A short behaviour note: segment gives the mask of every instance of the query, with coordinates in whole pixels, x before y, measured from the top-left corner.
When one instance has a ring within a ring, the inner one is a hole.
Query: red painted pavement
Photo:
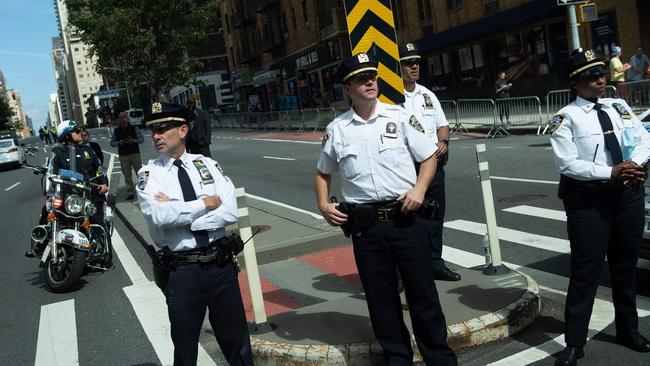
[[[267,318],[269,316],[294,310],[304,306],[304,305],[298,302],[297,300],[265,278],[261,276],[261,282]],[[246,314],[247,319],[250,321],[254,320],[254,316],[248,283],[247,274],[244,270],[238,275],[238,280]]]
[[[362,287],[357,268],[354,260],[354,256],[351,245],[335,248],[324,251],[303,256],[296,258],[304,263],[308,264],[322,271],[323,272],[331,274],[355,286]]]

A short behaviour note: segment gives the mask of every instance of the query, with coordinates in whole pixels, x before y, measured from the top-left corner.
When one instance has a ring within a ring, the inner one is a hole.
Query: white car
[[[8,166],[6,165],[20,166],[25,158],[24,152],[22,147],[20,143],[15,139],[11,138],[0,139],[0,166]]]

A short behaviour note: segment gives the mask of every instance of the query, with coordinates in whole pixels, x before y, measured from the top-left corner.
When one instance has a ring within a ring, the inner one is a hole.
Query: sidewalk
[[[276,329],[262,334],[253,334],[251,338],[256,365],[359,365],[382,364],[381,349],[374,340],[361,283],[358,276],[349,239],[344,237],[340,231],[309,215],[247,197],[249,212],[254,231],[258,226],[263,228],[254,238],[268,320]],[[479,268],[457,268],[463,279],[458,282],[437,282],[438,292],[448,325],[448,342],[455,350],[475,346],[510,336],[527,326],[540,314],[541,304],[538,286],[530,277],[515,271],[501,276],[484,276]],[[140,241],[152,243],[136,202],[124,201],[124,188],[119,187],[116,212]],[[245,268],[238,276],[248,320],[253,318]],[[412,334],[408,313],[404,310],[404,317]],[[118,187],[123,179],[114,179],[113,186]],[[212,334],[206,321],[204,332]],[[240,263],[245,266],[241,257]]]

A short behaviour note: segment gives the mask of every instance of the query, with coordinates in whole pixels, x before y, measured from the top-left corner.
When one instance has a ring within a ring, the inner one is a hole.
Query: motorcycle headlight
[[[93,204],[91,203],[87,203],[85,210],[87,216],[91,216],[95,215],[97,211],[97,207]]]
[[[72,215],[78,215],[83,212],[85,200],[81,197],[76,195],[69,195],[65,200],[65,208],[68,213]]]

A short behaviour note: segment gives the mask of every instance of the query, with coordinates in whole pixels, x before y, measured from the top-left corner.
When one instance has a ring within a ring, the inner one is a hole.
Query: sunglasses
[[[369,80],[375,81],[377,78],[377,73],[375,72],[365,72],[353,76],[351,77],[351,81],[360,83],[364,83]]]
[[[419,61],[417,60],[406,60],[408,61],[403,61],[400,63],[404,66],[408,67],[412,67],[416,65],[420,66],[419,65]]]

